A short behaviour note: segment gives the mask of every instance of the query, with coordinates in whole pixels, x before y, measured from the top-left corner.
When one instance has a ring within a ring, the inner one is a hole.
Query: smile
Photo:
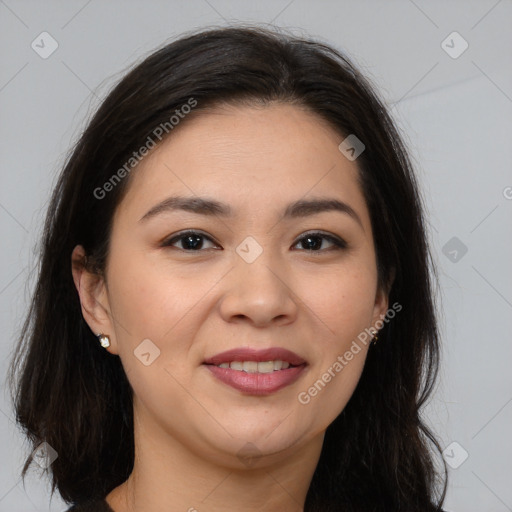
[[[204,361],[203,365],[208,369],[215,379],[245,394],[254,395],[270,395],[294,383],[302,374],[307,366],[306,361],[295,353],[283,348],[274,348],[259,350],[247,348],[238,348],[218,354]]]
[[[261,362],[253,361],[239,361],[227,362],[216,365],[221,368],[230,368],[237,371],[243,371],[247,373],[269,373],[289,368],[291,364],[286,361],[278,360]]]

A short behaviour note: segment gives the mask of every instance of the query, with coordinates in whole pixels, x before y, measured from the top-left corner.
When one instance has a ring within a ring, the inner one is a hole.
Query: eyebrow
[[[214,216],[229,217],[233,216],[233,209],[228,205],[206,197],[198,197],[172,196],[167,198],[153,207],[140,218],[139,222],[145,221],[166,212],[181,210],[201,215],[210,216]],[[346,203],[334,198],[316,198],[308,200],[301,199],[289,204],[285,209],[280,220],[291,218],[302,218],[329,211],[337,211],[348,215],[353,219],[364,229],[361,219],[352,207]]]

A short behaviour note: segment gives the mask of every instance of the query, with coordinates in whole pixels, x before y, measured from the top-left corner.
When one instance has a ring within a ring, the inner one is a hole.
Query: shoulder
[[[95,500],[84,503],[76,504],[67,509],[65,512],[114,512],[112,508],[108,504],[105,500]]]

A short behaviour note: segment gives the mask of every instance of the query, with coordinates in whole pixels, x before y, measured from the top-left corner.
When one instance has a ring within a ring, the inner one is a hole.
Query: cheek
[[[304,408],[303,412],[310,418],[312,430],[325,428],[339,415],[350,399],[361,376],[369,346],[369,338],[365,332],[371,322],[375,298],[376,276],[369,267],[345,267],[322,277],[317,275],[310,282],[303,280],[303,296],[308,297],[305,302],[319,319],[318,325],[321,330],[315,342],[317,361],[312,367],[305,384],[297,396],[298,401]],[[306,290],[311,290],[305,296]]]
[[[192,275],[182,268],[168,268],[164,265],[154,265],[146,256],[135,251],[123,253],[112,248],[111,255],[111,264],[108,276],[109,284],[109,297],[119,345],[119,354],[131,385],[143,405],[154,412],[159,410],[170,411],[177,409],[184,410],[189,406],[189,397],[177,382],[185,382],[188,369],[187,364],[190,346],[193,342],[198,325],[195,308],[213,283],[205,276]],[[141,353],[150,353],[148,366],[144,364]]]
[[[338,293],[326,300],[326,308],[337,298],[336,306],[330,312],[331,316],[323,319],[329,326],[330,330],[324,329],[327,335],[318,337],[315,342],[316,361],[312,366],[305,382],[296,397],[305,419],[310,422],[308,429],[314,432],[319,432],[326,428],[342,411],[350,399],[358,383],[363,370],[369,346],[369,337],[363,329],[368,328],[372,310],[368,292],[364,294],[345,295]]]
[[[321,432],[327,428],[343,410],[349,401],[359,381],[364,365],[367,347],[362,347],[360,352],[349,361],[345,360],[343,364],[335,357],[317,373],[313,374],[308,382],[308,386],[300,390],[297,400],[301,409],[300,416],[309,420],[309,426],[305,429],[311,432]],[[343,352],[340,356],[343,362]]]
[[[134,339],[152,338],[162,341],[168,339],[172,331],[185,325],[188,313],[193,310],[214,282],[210,277],[215,277],[194,272],[191,266],[185,264],[177,265],[156,264],[142,254],[136,252],[121,254],[113,249],[111,255],[113,264],[109,273],[109,294],[114,308],[113,312],[126,327],[124,334],[127,330]]]
[[[341,265],[336,269],[331,269],[313,274],[304,272],[296,276],[294,290],[298,297],[304,303],[306,312],[316,318],[324,338],[339,344],[350,340],[371,324],[375,298],[376,279],[371,269]]]

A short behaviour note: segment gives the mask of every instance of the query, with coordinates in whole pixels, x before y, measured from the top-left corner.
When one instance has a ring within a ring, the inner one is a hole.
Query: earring
[[[377,331],[378,333],[377,329],[373,334],[373,337],[371,343],[372,345],[376,345],[376,344],[378,340]]]
[[[110,339],[108,335],[103,334],[99,333],[101,334],[97,334],[97,336],[99,339],[100,343],[103,348],[108,348],[110,345]]]

